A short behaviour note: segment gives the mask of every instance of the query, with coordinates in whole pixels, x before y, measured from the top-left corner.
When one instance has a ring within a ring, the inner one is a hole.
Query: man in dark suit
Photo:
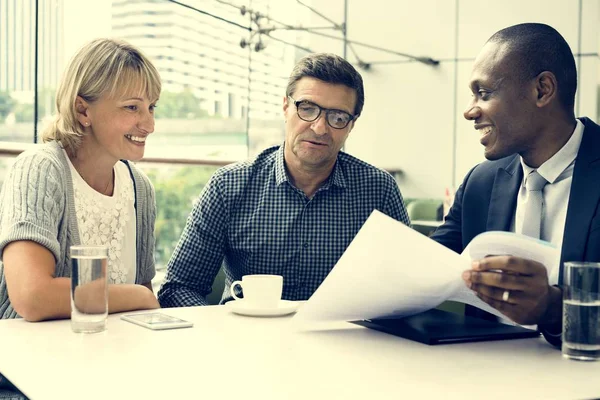
[[[513,231],[524,234],[532,218],[525,216],[531,194],[527,190],[527,181],[534,173],[543,176],[541,222],[536,227],[540,238],[551,242],[561,249],[561,261],[600,261],[600,127],[587,118],[576,119],[573,111],[577,81],[575,62],[569,46],[559,33],[548,25],[529,23],[508,27],[494,34],[485,45],[474,63],[470,85],[473,97],[464,114],[465,118],[474,122],[475,128],[481,135],[480,142],[484,146],[486,161],[476,166],[468,173],[458,191],[444,223],[431,238],[460,253],[478,233],[492,230]],[[562,292],[557,282],[550,282],[545,266],[530,260],[508,256],[494,256],[473,262],[473,268],[462,275],[466,284],[483,300],[520,325],[536,324],[550,343],[559,345],[562,326]]]

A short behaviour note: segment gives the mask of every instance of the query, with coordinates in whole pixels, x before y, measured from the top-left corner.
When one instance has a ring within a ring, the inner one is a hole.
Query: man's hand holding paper
[[[542,263],[519,257],[506,255],[504,256],[491,256],[473,262],[472,269],[464,272],[462,276],[467,286],[482,300],[518,324],[527,325],[537,324],[543,321],[548,322],[556,316],[549,314],[550,305],[560,300],[561,290],[550,285],[547,270]]]

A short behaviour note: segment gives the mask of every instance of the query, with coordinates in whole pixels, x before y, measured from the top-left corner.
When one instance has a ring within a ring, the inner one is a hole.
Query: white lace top
[[[75,206],[81,242],[84,245],[104,245],[108,247],[109,253],[108,267],[109,267],[108,281],[115,284],[128,283],[135,283],[136,273],[136,223],[134,203],[134,190],[133,183],[127,167],[124,163],[118,162],[113,169],[115,178],[113,196],[107,196],[97,192],[86,183],[74,167],[67,156],[73,181]]]

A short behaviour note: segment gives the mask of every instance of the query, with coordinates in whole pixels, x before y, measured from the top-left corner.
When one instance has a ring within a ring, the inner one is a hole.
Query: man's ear
[[[551,103],[558,95],[558,87],[557,80],[554,74],[548,71],[544,71],[538,75],[535,79],[535,87],[537,98],[536,103],[539,108],[544,107]]]
[[[289,106],[289,100],[288,96],[284,96],[283,99],[283,108],[284,114],[286,113]]]
[[[350,122],[350,126],[348,132],[348,134],[352,131],[358,119],[358,117],[355,118],[355,119]]]
[[[88,124],[89,126],[89,114],[88,116],[89,103],[84,99],[80,96],[76,97],[75,105],[75,109],[77,114],[77,118],[79,122],[83,125]]]

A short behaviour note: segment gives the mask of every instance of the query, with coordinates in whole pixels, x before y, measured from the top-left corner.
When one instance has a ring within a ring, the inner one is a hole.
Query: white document
[[[559,253],[551,244],[512,233],[502,232],[487,232],[476,237],[461,256],[414,230],[378,211],[374,211],[363,226],[323,283],[297,313],[294,318],[298,322],[346,321],[369,319],[387,316],[408,316],[432,309],[448,299],[473,305],[499,316],[503,315],[479,299],[466,286],[461,276],[464,271],[471,268],[471,259],[480,259],[487,255],[511,254],[540,261],[558,277]]]

